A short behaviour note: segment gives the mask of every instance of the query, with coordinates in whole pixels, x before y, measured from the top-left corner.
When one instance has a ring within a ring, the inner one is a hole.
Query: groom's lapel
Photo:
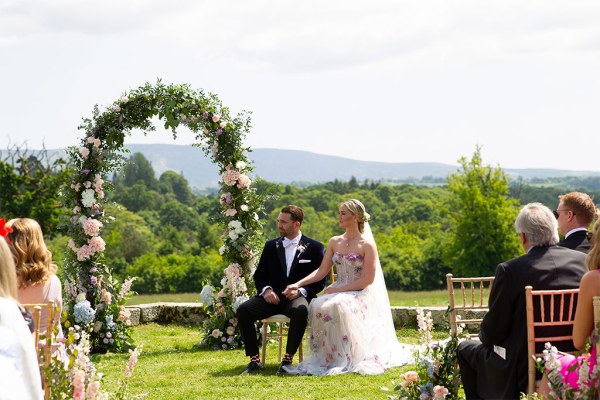
[[[280,265],[284,273],[284,276],[287,272],[287,267],[285,253],[285,249],[283,245],[283,238],[281,237],[277,240],[276,245],[277,253],[280,263]]]
[[[290,270],[290,277],[297,266],[298,266],[300,257],[307,249],[310,244],[310,243],[303,241],[304,237],[303,235],[299,242],[298,247],[294,256]]]

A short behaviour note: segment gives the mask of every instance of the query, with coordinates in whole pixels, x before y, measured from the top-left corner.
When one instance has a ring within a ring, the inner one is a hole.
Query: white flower
[[[238,161],[237,163],[236,161],[235,167],[240,170],[243,170],[246,166],[247,164],[243,161]]]
[[[121,107],[119,105],[115,105],[113,108],[115,112],[119,112],[121,111]]]
[[[238,307],[243,303],[249,299],[250,298],[246,295],[241,295],[237,297],[236,297],[232,303],[232,308],[234,313],[237,312]]]
[[[239,236],[237,232],[234,230],[233,230],[229,232],[229,237],[233,240],[237,240]]]
[[[219,254],[222,255],[223,255],[226,250],[226,246],[224,245],[220,247],[219,250]]]
[[[211,334],[214,338],[218,338],[222,336],[222,332],[218,329],[214,329]]]
[[[95,202],[95,191],[92,189],[86,189],[86,190],[82,192],[81,202],[85,207],[90,208]]]
[[[220,115],[216,114],[215,113],[212,117],[212,121],[216,123],[217,122],[220,120]]]
[[[247,212],[249,209],[248,205],[244,204],[240,206],[240,209],[245,212]]]
[[[205,285],[200,294],[201,300],[202,298],[202,303],[206,306],[210,306],[215,303],[214,302],[214,291],[211,285]]]
[[[220,128],[224,128],[226,127],[226,123],[227,122],[223,121],[219,124]]]
[[[120,101],[124,104],[127,104],[129,100],[128,97],[122,96],[124,97],[121,97]]]
[[[232,336],[235,332],[235,328],[232,326],[228,326],[226,330],[227,335]]]

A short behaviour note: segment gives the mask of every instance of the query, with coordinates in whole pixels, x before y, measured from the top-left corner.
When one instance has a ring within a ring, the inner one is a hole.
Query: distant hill
[[[255,166],[254,174],[270,182],[302,184],[317,183],[338,180],[346,181],[353,177],[359,180],[398,182],[407,181],[443,182],[447,175],[458,170],[458,165],[454,165],[430,162],[408,163],[393,163],[370,161],[360,161],[342,157],[319,154],[306,151],[261,148],[253,150],[250,156]],[[217,167],[206,157],[201,149],[187,145],[165,144],[131,144],[124,146],[133,153],[140,152],[150,161],[158,177],[165,171],[172,170],[182,174],[188,181],[191,187],[201,191],[218,187]],[[504,168],[505,172],[513,179],[521,178],[525,179],[576,176],[581,177],[600,176],[600,171],[576,171],[552,169],[516,169]],[[49,153],[62,152],[64,150],[48,150]]]
[[[456,172],[459,167],[454,165],[430,162],[408,163],[392,163],[369,161],[360,161],[342,157],[319,154],[306,151],[261,148],[255,149],[249,154],[255,166],[254,174],[268,181],[280,183],[321,183],[337,179],[346,181],[353,177],[361,181],[367,180],[378,181],[399,181],[413,179],[421,180],[425,178],[446,178],[448,174]],[[182,173],[192,187],[199,189],[216,188],[218,184],[217,168],[204,154],[201,149],[190,146],[163,144],[133,144],[125,146],[132,152],[140,152],[150,161],[158,176],[167,169]],[[551,169],[509,169],[504,169],[512,179],[520,177],[525,179],[570,176],[600,176],[600,171],[575,171]]]

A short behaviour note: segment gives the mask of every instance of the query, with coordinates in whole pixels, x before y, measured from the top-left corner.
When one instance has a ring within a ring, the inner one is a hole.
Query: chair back
[[[493,287],[494,277],[476,277],[456,278],[451,274],[446,274],[449,305],[448,312],[449,316],[450,333],[453,337],[457,332],[459,324],[472,325],[480,325],[484,318],[474,315],[474,311],[485,312],[489,310],[489,293]],[[468,334],[472,337],[478,334]]]
[[[332,264],[329,275],[329,280],[330,280],[329,284],[333,284],[335,282],[337,275],[335,272],[334,267],[334,265]]]
[[[46,375],[46,371],[50,365],[51,361],[52,350],[54,329],[58,322],[55,313],[56,310],[54,301],[50,300],[46,303],[40,304],[23,304],[24,307],[27,308],[32,315],[34,323],[34,339],[38,356],[38,361],[43,382],[44,390],[44,400],[50,399],[51,387],[50,377]],[[45,324],[41,323],[42,310],[47,310],[47,319]]]
[[[568,342],[572,349],[572,326],[574,322],[577,298],[580,289],[547,290],[535,290],[530,286],[525,286],[526,306],[527,334],[528,368],[528,378],[527,395],[531,396],[536,390],[536,359],[544,354],[536,349],[536,344],[550,342],[553,346],[560,347],[559,342]],[[566,349],[558,349],[564,352]],[[560,327],[565,327],[561,331]],[[540,328],[550,328],[545,330]],[[571,353],[575,351],[565,351]]]
[[[594,322],[594,332],[595,332],[594,336],[596,349],[596,353],[600,355],[600,296],[593,296]]]

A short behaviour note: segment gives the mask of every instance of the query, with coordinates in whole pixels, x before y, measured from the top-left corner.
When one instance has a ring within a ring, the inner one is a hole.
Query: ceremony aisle
[[[265,398],[310,399],[332,398],[339,399],[386,399],[386,392],[382,391],[381,387],[393,388],[393,381],[398,381],[399,374],[410,369],[410,366],[392,369],[380,375],[368,376],[352,374],[329,377],[295,376],[280,377],[275,375],[277,350],[274,344],[268,349],[266,368],[261,374],[249,376],[238,376],[247,362],[242,350],[216,351],[193,348],[194,344],[199,343],[199,328],[170,325],[147,324],[134,327],[133,336],[137,345],[142,346],[143,350],[133,375],[128,381],[131,395],[145,395],[147,399],[157,400],[192,399],[261,399]],[[115,392],[118,386],[118,381],[123,379],[123,364],[127,362],[128,355],[124,354],[95,355],[93,359],[99,371],[104,373],[102,387],[109,392]],[[418,333],[416,329],[405,329],[398,332],[400,337],[410,336],[409,340],[413,343],[417,342]],[[439,333],[442,338],[447,333]]]

